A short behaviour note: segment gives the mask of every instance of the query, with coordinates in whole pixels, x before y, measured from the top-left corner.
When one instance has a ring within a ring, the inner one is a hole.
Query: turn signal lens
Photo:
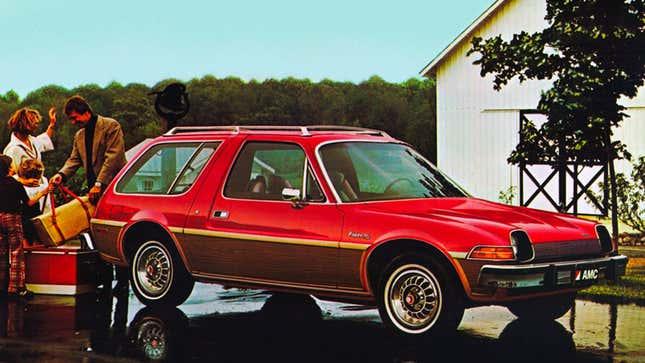
[[[477,259],[502,260],[514,260],[515,256],[512,247],[482,247],[475,247],[468,258]]]

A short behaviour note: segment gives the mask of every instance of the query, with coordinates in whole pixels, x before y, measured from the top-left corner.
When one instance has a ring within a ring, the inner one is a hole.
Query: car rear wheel
[[[162,305],[169,305],[176,306],[182,304],[188,297],[192,291],[194,284],[194,280],[187,271],[174,248],[170,248],[161,242],[152,240],[142,243],[137,249],[130,268],[133,290],[138,299],[144,304],[149,306]]]
[[[402,256],[392,261],[385,270],[382,276],[378,292],[379,312],[382,320],[396,332],[406,335],[440,335],[454,333],[463,315],[464,308],[455,281],[443,266],[430,257],[415,254]]]
[[[509,304],[507,307],[512,313],[520,319],[537,321],[558,319],[566,314],[571,308],[575,302],[576,293],[570,293],[568,294],[544,297],[542,298],[516,302]]]

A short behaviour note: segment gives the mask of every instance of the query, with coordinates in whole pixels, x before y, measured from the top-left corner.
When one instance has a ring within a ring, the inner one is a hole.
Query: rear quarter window
[[[153,146],[143,154],[139,158],[120,180],[115,188],[116,192],[128,194],[180,194],[188,190],[194,182],[214,153],[219,143],[167,143]]]

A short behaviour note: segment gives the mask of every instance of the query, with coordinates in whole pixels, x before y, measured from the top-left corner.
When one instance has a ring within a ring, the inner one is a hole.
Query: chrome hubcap
[[[171,261],[165,249],[156,244],[145,247],[140,253],[136,265],[136,269],[137,281],[146,294],[152,296],[157,296],[162,294],[167,288],[171,279]]]
[[[434,276],[419,269],[411,269],[402,272],[394,277],[389,288],[389,306],[394,317],[399,323],[410,329],[415,330],[422,329],[434,323],[437,317],[441,305],[441,294],[438,282]]]

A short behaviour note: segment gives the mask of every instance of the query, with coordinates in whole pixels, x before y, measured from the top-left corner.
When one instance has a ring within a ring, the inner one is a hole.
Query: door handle
[[[229,216],[229,212],[224,210],[217,210],[213,213],[213,217],[218,218],[225,219]]]

